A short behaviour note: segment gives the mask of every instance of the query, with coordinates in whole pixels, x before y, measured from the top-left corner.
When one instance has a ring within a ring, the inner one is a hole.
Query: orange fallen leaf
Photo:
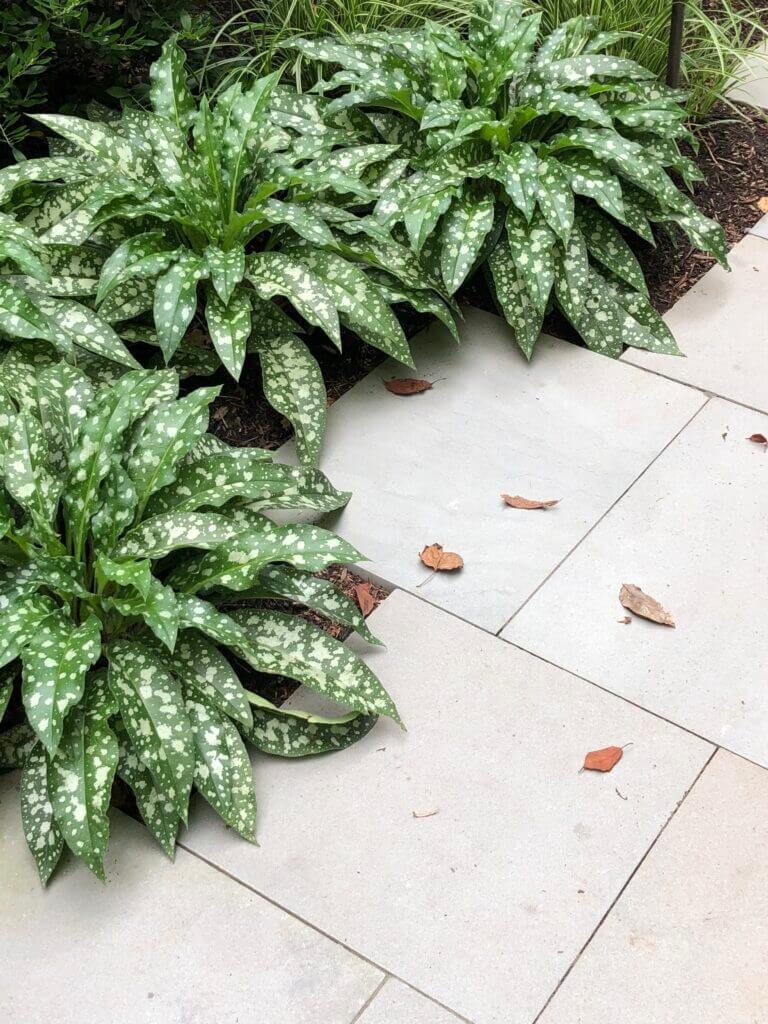
[[[768,438],[761,433],[755,433],[746,439],[752,442],[759,444],[768,445]]]
[[[463,568],[464,564],[463,558],[458,554],[454,552],[444,551],[442,545],[434,543],[424,547],[419,556],[422,562],[428,567],[436,571],[450,571]]]
[[[763,196],[758,199],[757,204],[760,211],[764,213],[768,213],[768,196]]]
[[[518,495],[514,496],[502,493],[501,498],[508,506],[518,509],[544,509],[552,507],[558,504],[560,499],[546,500],[535,500],[527,499]]]
[[[610,772],[613,768],[621,759],[623,755],[623,748],[615,746],[610,746],[605,748],[587,753],[584,760],[583,769],[604,772]]]
[[[621,604],[629,610],[640,616],[660,624],[675,628],[676,624],[673,617],[658,601],[646,594],[637,586],[633,584],[622,584],[619,597]]]
[[[433,383],[423,379],[408,378],[392,379],[383,381],[385,388],[390,392],[397,395],[406,396],[420,393],[432,389]]]
[[[355,586],[354,593],[356,601],[364,617],[366,617],[376,608],[376,602],[372,592],[371,585],[368,581]]]

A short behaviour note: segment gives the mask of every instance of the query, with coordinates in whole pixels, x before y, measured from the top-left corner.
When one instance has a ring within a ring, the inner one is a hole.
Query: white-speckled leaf
[[[533,214],[538,196],[538,159],[534,150],[528,143],[516,142],[511,145],[507,153],[499,153],[494,173],[517,208],[529,219]]]
[[[269,299],[276,295],[285,296],[301,315],[310,323],[320,327],[340,346],[340,332],[338,316],[332,296],[321,280],[308,270],[304,263],[297,259],[278,252],[259,252],[248,257],[246,263],[246,276],[262,299]]]
[[[177,251],[171,245],[162,231],[151,231],[129,237],[114,249],[101,268],[96,297],[97,306],[120,284],[135,278],[148,279],[153,278],[167,268]]]
[[[248,644],[239,648],[238,653],[256,669],[270,674],[287,675],[344,706],[369,714],[383,714],[402,724],[395,705],[370,668],[346,646],[301,618],[265,609],[237,609],[230,615],[245,631],[249,638]]]
[[[177,44],[177,35],[172,35],[163,45],[160,56],[150,68],[150,99],[154,112],[160,116],[171,120],[181,128],[188,127],[195,114],[195,103],[187,83],[184,51]]]
[[[32,637],[21,653],[23,668],[22,697],[28,720],[50,755],[55,752],[60,742],[65,718],[73,707],[80,702],[83,695],[87,672],[99,657],[101,650],[101,624],[95,616],[91,616],[79,627],[74,626],[66,615],[61,614],[49,617],[42,629]]]
[[[116,558],[141,558],[158,559],[175,550],[186,547],[210,550],[223,544],[237,536],[241,528],[226,516],[210,512],[183,512],[173,511],[150,517],[124,534],[114,551]]]
[[[68,454],[88,414],[93,396],[93,388],[90,381],[80,370],[65,363],[60,363],[55,366],[44,368],[37,373],[36,386],[39,412],[46,436],[51,462],[60,473],[66,469]]]
[[[155,286],[153,310],[155,325],[160,346],[166,361],[170,359],[178,347],[195,313],[197,305],[197,284],[206,274],[206,266],[202,258],[190,251],[184,250],[179,257],[157,281]]]
[[[147,827],[169,858],[173,859],[180,820],[172,799],[158,790],[150,771],[140,759],[120,718],[112,725],[118,741],[119,754],[117,774],[133,791],[140,814]]]
[[[1,461],[4,484],[11,496],[44,528],[50,528],[55,514],[62,486],[51,472],[48,456],[48,446],[44,430],[37,418],[29,411],[22,409],[11,422]]]
[[[647,295],[647,289],[642,269],[636,257],[619,231],[613,223],[594,208],[585,208],[580,213],[578,223],[587,245],[590,255],[596,258],[601,264],[636,290]]]
[[[208,329],[213,346],[225,367],[235,380],[239,380],[246,354],[247,344],[251,331],[251,306],[248,291],[243,287],[237,287],[231,296],[226,306],[211,288],[208,292],[205,313]]]
[[[60,858],[64,845],[64,838],[54,816],[48,789],[48,761],[42,744],[36,742],[25,759],[20,782],[20,799],[23,830],[30,851],[35,859],[41,883],[46,885]]]
[[[536,308],[536,304],[527,291],[524,279],[518,270],[505,237],[500,240],[489,256],[488,261],[497,300],[505,317],[513,330],[516,342],[526,357],[530,360],[535,345],[541,331],[543,316]]]
[[[449,294],[456,292],[471,270],[487,236],[493,225],[495,204],[493,195],[488,192],[479,195],[467,188],[450,208],[443,222],[440,240],[440,265],[442,277]]]
[[[169,484],[176,478],[181,460],[192,450],[208,428],[210,404],[220,391],[219,387],[198,388],[185,397],[157,404],[135,425],[124,459],[124,465],[136,489],[138,516],[141,516],[152,494]]]
[[[186,822],[189,796],[194,774],[194,742],[179,683],[148,646],[138,641],[117,641],[109,648],[109,684],[119,707],[124,725],[139,759],[149,769],[161,798],[170,800],[182,821]]]
[[[317,361],[303,341],[293,334],[274,335],[264,334],[254,340],[260,358],[264,393],[271,406],[288,419],[294,429],[297,452],[302,465],[313,467],[318,464],[326,427],[326,411],[327,397],[323,376]]]
[[[50,799],[57,823],[69,848],[100,878],[104,879],[103,862],[109,835],[109,821],[107,815],[118,757],[118,743],[107,721],[112,707],[103,676],[90,679],[84,704],[74,709],[67,717],[61,742],[49,765],[48,776]]]
[[[186,707],[196,747],[195,784],[207,801],[220,816],[245,839],[255,842],[256,816],[256,801],[250,760],[237,728],[228,718],[221,714],[217,707],[190,686],[186,696]]]
[[[243,732],[248,741],[264,753],[280,757],[293,758],[321,754],[347,748],[367,734],[377,722],[379,716],[356,713],[334,721],[315,720],[315,716],[292,709],[269,709],[253,707],[253,727]]]
[[[140,368],[140,364],[129,351],[111,326],[100,315],[84,305],[72,299],[36,296],[37,306],[48,319],[53,328],[59,331],[73,343],[101,357],[130,368]]]
[[[555,233],[566,244],[574,223],[574,198],[569,182],[558,161],[551,159],[539,159],[537,189],[537,201],[544,218]]]
[[[377,645],[381,643],[371,632],[359,607],[331,582],[285,564],[272,564],[264,567],[260,574],[260,581],[268,592],[276,597],[290,600],[314,610],[331,620],[348,626],[355,630],[370,643]]]
[[[525,290],[532,300],[538,313],[543,315],[553,286],[555,269],[555,257],[554,250],[556,243],[555,234],[545,221],[539,209],[529,223],[514,207],[510,207],[506,218],[506,237],[509,250],[517,271],[525,286]]]
[[[252,724],[251,708],[247,693],[229,662],[214,645],[194,630],[188,629],[181,633],[170,663],[172,670],[184,683],[187,688],[192,688],[201,694],[224,714],[246,728]]]
[[[48,341],[66,352],[66,348],[56,335],[52,324],[25,290],[7,280],[0,279],[0,330],[13,338]]]
[[[170,652],[174,650],[179,624],[179,613],[177,607],[176,596],[172,587],[166,586],[152,576],[149,589],[146,595],[117,596],[107,599],[106,603],[125,617],[140,617]]]
[[[211,282],[221,301],[224,305],[228,304],[237,285],[242,281],[245,271],[245,252],[243,247],[238,245],[231,249],[224,251],[216,246],[210,244],[205,250],[203,254],[207,264]]]
[[[119,455],[113,455],[110,467],[100,487],[98,495],[99,509],[91,519],[91,529],[96,549],[104,551],[111,550],[122,531],[132,523],[138,498],[132,481],[123,467]]]
[[[39,741],[28,723],[23,722],[0,732],[0,767],[11,769],[19,769],[23,768],[27,756]]]

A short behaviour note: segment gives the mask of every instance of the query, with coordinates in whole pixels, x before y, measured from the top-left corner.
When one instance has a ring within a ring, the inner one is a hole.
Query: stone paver
[[[416,592],[426,599],[492,631],[497,630],[693,414],[703,401],[699,395],[564,342],[541,338],[531,365],[525,362],[500,318],[468,309],[460,348],[440,329],[431,329],[414,344],[420,376],[439,381],[431,391],[408,399],[389,394],[381,379],[414,373],[391,362],[373,372],[332,408],[322,467],[336,484],[354,492],[350,503],[332,525],[372,560],[372,570],[395,585],[413,592],[428,576],[417,554],[427,544],[438,542],[463,556],[467,567],[459,573],[437,575]],[[559,507],[543,512],[519,512],[503,505],[501,492],[537,499],[563,499]]]
[[[257,757],[255,769],[261,812],[258,849],[237,840],[200,803],[183,842],[190,848],[451,1009],[479,1024],[530,1024],[710,754],[711,746],[399,590],[372,615],[372,627],[390,647],[370,654],[367,659],[398,702],[409,732],[382,721],[361,743],[332,757],[286,763]],[[632,741],[612,775],[578,774],[587,750]]]
[[[755,48],[754,53],[745,58],[742,63],[742,67],[736,76],[737,81],[729,91],[729,99],[759,107],[768,108],[768,44]]]
[[[70,862],[43,891],[20,830],[17,786],[6,776],[0,780],[0,840],[2,844],[2,884],[0,888],[0,1019],[17,1024],[244,1024],[251,1021],[272,1024],[349,1024],[382,979],[380,971],[182,850],[172,865],[140,825],[116,811],[112,817],[112,839],[107,859],[108,885],[102,885],[81,866]]]
[[[745,439],[755,432],[768,435],[768,417],[714,398],[507,627],[502,636],[744,756],[768,765],[768,622],[764,613],[768,566],[765,541],[768,506],[768,458],[763,447]],[[635,583],[670,610],[678,622],[675,630],[635,618],[629,626],[617,622],[626,613],[617,600],[621,583]]]
[[[664,317],[686,358],[657,355],[631,348],[622,357],[623,361],[768,412],[768,316],[760,296],[768,287],[768,241],[749,233],[729,253],[731,273],[715,266],[687,292]]]
[[[614,1020],[636,1024],[761,1024],[768,1019],[768,919],[768,773],[723,751],[716,755],[541,1018],[539,1024],[590,1024]]]
[[[359,1019],[359,1024],[460,1024],[460,1018],[395,979],[389,979]]]
[[[750,229],[750,233],[759,237],[766,239],[768,239],[768,215],[765,215]]]

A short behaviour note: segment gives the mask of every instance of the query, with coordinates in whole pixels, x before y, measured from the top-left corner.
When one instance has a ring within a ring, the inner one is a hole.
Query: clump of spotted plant
[[[335,510],[347,500],[319,471],[276,464],[265,450],[231,448],[206,434],[209,404],[219,389],[204,387],[178,400],[175,372],[134,370],[96,392],[84,373],[65,363],[22,375],[16,370],[3,375],[0,403],[0,717],[0,767],[21,767],[21,809],[25,834],[43,882],[48,880],[66,846],[101,877],[109,828],[107,814],[115,774],[132,788],[143,820],[170,856],[194,787],[241,836],[254,840],[257,806],[245,740],[269,754],[292,757],[344,748],[368,731],[380,713],[399,721],[395,706],[371,670],[349,648],[300,617],[264,607],[263,599],[287,599],[312,608],[375,641],[355,604],[314,573],[332,563],[357,562],[360,553],[335,535],[313,525],[278,525],[265,515],[266,508]],[[323,719],[297,709],[280,709],[242,685],[244,667],[288,676],[350,708],[345,718]]]
[[[266,398],[293,423],[302,462],[317,463],[325,425],[326,396],[321,371],[290,312],[326,333],[340,347],[342,325],[398,360],[412,363],[408,343],[390,303],[404,301],[453,321],[435,283],[426,277],[410,250],[394,242],[385,228],[364,214],[391,176],[396,145],[379,142],[360,145],[352,125],[326,121],[321,99],[298,95],[278,83],[276,73],[245,84],[238,79],[210,102],[204,95],[198,106],[188,86],[183,52],[172,37],[151,69],[151,110],[126,109],[120,117],[103,108],[93,110],[93,119],[43,114],[37,119],[59,135],[51,156],[0,170],[0,199],[14,213],[0,220],[0,261],[7,261],[0,282],[0,330],[16,338],[44,338],[74,363],[84,350],[126,366],[137,366],[123,339],[157,344],[164,360],[201,372],[200,350],[184,339],[198,314],[219,360],[238,379],[248,351],[260,358]]]
[[[618,36],[597,31],[597,19],[575,17],[541,38],[539,13],[526,15],[517,0],[479,0],[465,40],[449,28],[430,23],[419,29],[297,43],[303,54],[341,67],[323,87],[332,113],[353,111],[367,123],[367,137],[399,142],[405,173],[382,192],[375,211],[383,225],[401,224],[412,245],[451,293],[479,266],[487,271],[498,303],[526,357],[531,357],[546,311],[557,305],[592,349],[617,357],[625,344],[662,352],[678,352],[673,337],[649,303],[642,270],[624,236],[630,231],[653,243],[652,224],[678,225],[695,244],[725,262],[724,234],[674,183],[666,169],[678,172],[689,186],[701,176],[693,163],[681,155],[679,141],[688,139],[680,93],[669,90],[637,63],[604,53]]]

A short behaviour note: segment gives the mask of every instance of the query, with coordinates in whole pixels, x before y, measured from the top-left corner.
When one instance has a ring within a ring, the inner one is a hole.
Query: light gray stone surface
[[[140,825],[116,811],[112,817],[112,838],[107,859],[107,885],[100,884],[85,868],[70,861],[43,891],[22,835],[16,784],[7,776],[0,780],[0,842],[2,846],[2,882],[0,886],[0,1019],[9,1024],[317,1024],[348,1024],[383,977],[379,971],[183,850],[172,865]]]
[[[768,417],[714,398],[506,628],[503,637],[730,749],[768,766],[768,619],[764,613],[768,578],[768,457],[763,447],[745,439],[753,433],[768,434]],[[661,602],[677,618],[676,630],[636,618],[627,626],[616,621],[626,614],[617,597],[623,582],[634,583]]]
[[[413,344],[420,376],[439,381],[431,391],[412,397],[397,397],[384,390],[382,378],[413,375],[413,371],[389,362],[365,378],[332,408],[322,466],[337,486],[353,491],[351,503],[329,523],[370,558],[373,573],[493,632],[498,629],[694,413],[703,400],[694,393],[564,342],[541,338],[531,365],[525,362],[502,319],[469,309],[459,348],[442,329],[431,329]],[[464,570],[430,576],[417,555],[425,545],[435,542],[464,556]],[[502,492],[537,499],[561,499],[561,505],[546,511],[517,511],[502,504]]]
[[[399,590],[372,615],[371,626],[389,647],[371,652],[367,659],[397,701],[409,732],[384,721],[350,750],[319,759],[290,762],[256,758],[255,773],[261,809],[258,849],[239,841],[199,804],[184,844],[446,1006],[480,1024],[530,1024],[710,754],[711,746]],[[622,760],[609,776],[578,772],[587,750],[631,742]]]
[[[768,291],[768,240],[749,234],[729,252],[730,273],[719,267],[713,267],[664,316],[685,357],[664,356],[629,348],[622,357],[623,361],[764,411],[768,411],[768,314],[761,296]]]
[[[768,239],[768,215],[764,215],[750,230],[750,233],[764,239]]]
[[[768,772],[722,751],[715,756],[542,1017],[539,1024],[595,1024],[612,1021],[653,1024],[761,1024],[768,1020],[768,837]]]
[[[753,53],[743,59],[742,65],[735,75],[736,80],[729,91],[729,98],[735,101],[760,107],[768,108],[768,46],[764,45],[756,48]]]
[[[390,978],[359,1019],[359,1024],[459,1024],[460,1018],[395,979]]]

